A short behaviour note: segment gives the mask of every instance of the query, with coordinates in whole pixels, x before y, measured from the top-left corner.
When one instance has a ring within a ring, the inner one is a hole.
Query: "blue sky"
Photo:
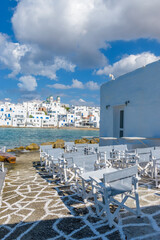
[[[101,84],[142,66],[160,59],[160,39],[159,18],[160,0],[133,0],[135,1],[121,0],[117,1],[113,0],[44,0],[6,0],[0,2],[0,101],[10,98],[12,102],[18,102],[27,101],[35,99],[44,99],[49,95],[55,96],[60,95],[63,102],[73,104],[99,105],[99,88]]]

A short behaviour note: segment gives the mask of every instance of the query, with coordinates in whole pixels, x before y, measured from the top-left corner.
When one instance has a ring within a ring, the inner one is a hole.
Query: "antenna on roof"
[[[112,79],[110,80],[115,80],[115,78],[113,74],[109,74],[109,77]]]

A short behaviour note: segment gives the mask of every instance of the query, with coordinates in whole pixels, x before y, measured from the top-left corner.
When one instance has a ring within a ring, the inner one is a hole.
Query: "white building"
[[[124,75],[120,77],[115,80],[110,81],[102,85],[100,94],[101,96],[101,109],[100,132],[100,137],[123,137],[121,136],[132,137],[134,136],[139,137],[160,137],[160,61],[156,62],[148,65],[138,69],[130,73]]]
[[[0,103],[0,126],[28,127],[61,127],[72,126],[79,127],[87,125],[87,126],[98,127],[99,125],[99,108],[84,106],[72,106],[70,109],[68,104],[61,103],[59,95],[54,101],[53,96],[49,96],[46,101],[41,101],[37,100],[28,102],[23,102],[23,104],[13,104],[9,102]]]

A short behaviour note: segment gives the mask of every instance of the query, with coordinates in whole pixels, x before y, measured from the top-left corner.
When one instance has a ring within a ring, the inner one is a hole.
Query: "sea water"
[[[58,139],[62,139],[66,141],[71,141],[76,139],[83,138],[83,136],[88,136],[99,137],[99,131],[84,129],[86,130],[74,129],[53,129],[47,128],[49,129],[39,128],[0,128],[0,147],[5,146],[8,148],[10,148],[29,145],[31,143],[35,143],[40,144],[44,142],[52,141],[56,141]]]

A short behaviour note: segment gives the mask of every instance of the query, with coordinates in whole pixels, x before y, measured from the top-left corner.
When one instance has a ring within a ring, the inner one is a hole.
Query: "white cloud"
[[[67,71],[74,72],[75,66],[75,65],[67,61],[63,58],[57,57],[53,58],[55,59],[49,62],[47,60],[46,62],[42,62],[41,60],[37,62],[31,59],[30,58],[32,57],[32,53],[30,57],[26,62],[22,63],[23,69],[23,73],[26,74],[31,74],[37,76],[37,75],[42,76],[44,76],[50,78],[51,80],[55,80],[57,79],[56,72],[61,69],[63,69]]]
[[[73,79],[72,82],[71,88],[76,88],[83,89],[84,87],[83,83],[82,82],[77,80],[78,79]]]
[[[86,87],[91,90],[98,90],[99,88],[99,86],[96,82],[90,81],[86,83]]]
[[[79,99],[79,102],[84,102],[82,103],[86,102],[86,101],[82,99]]]
[[[32,76],[23,76],[19,78],[20,83],[17,84],[20,89],[24,91],[26,90],[27,91],[34,91],[36,89],[37,85],[36,79]]]
[[[91,102],[86,101],[83,99],[77,99],[79,100],[75,99],[71,99],[73,100],[70,100],[70,104],[72,105],[83,106],[95,106],[95,103],[90,101]]]
[[[24,43],[32,43],[39,47],[45,51],[50,51],[51,55],[58,56],[63,56],[78,65],[89,67],[103,67],[107,63],[105,58],[100,49],[108,47],[107,46],[106,42],[118,40],[129,40],[141,38],[154,38],[160,40],[159,21],[160,0],[133,0],[135,1],[121,0],[117,1],[113,0],[63,0],[21,0],[18,4],[12,19],[13,26],[17,39]]]
[[[123,57],[120,61],[117,62],[112,65],[109,65],[105,67],[104,68],[97,71],[97,75],[112,75],[112,74],[116,77],[117,77],[124,74],[134,70],[148,64],[158,60],[160,59],[160,56],[155,56],[154,54],[147,52],[143,52],[145,53],[135,55],[131,55]]]
[[[22,44],[21,46],[19,43],[14,43],[9,40],[7,35],[1,34],[0,32],[0,64],[3,68],[7,68],[11,70],[13,72],[8,76],[11,77],[12,77],[19,73],[21,71],[21,67],[20,62],[21,60],[24,56],[29,50],[27,46]]]
[[[58,89],[71,89],[75,88],[78,89],[82,89],[86,88],[92,90],[98,90],[99,88],[99,86],[96,82],[90,81],[85,84],[84,84],[80,81],[76,79],[73,79],[72,82],[72,84],[70,85],[61,84],[57,83],[52,85],[48,85],[48,87]]]
[[[52,85],[48,85],[48,87],[58,89],[69,89],[74,88],[83,89],[84,87],[83,83],[80,81],[76,79],[73,79],[72,81],[72,85],[66,85],[57,83]]]
[[[61,84],[55,83],[57,84],[49,85],[48,86],[48,87],[58,89],[68,89],[72,88],[68,85]]]
[[[48,55],[48,53],[32,45],[14,43],[10,41],[8,36],[0,33],[0,65],[2,68],[6,68],[11,70],[12,71],[9,75],[9,77],[14,77],[18,74],[21,73],[27,75],[44,76],[54,80],[57,79],[56,72],[61,69],[63,69],[67,71],[73,72],[75,68],[75,65],[68,61],[63,57],[59,57],[55,56],[55,57]]]
[[[12,100],[10,98],[6,98],[3,100],[10,102]]]

